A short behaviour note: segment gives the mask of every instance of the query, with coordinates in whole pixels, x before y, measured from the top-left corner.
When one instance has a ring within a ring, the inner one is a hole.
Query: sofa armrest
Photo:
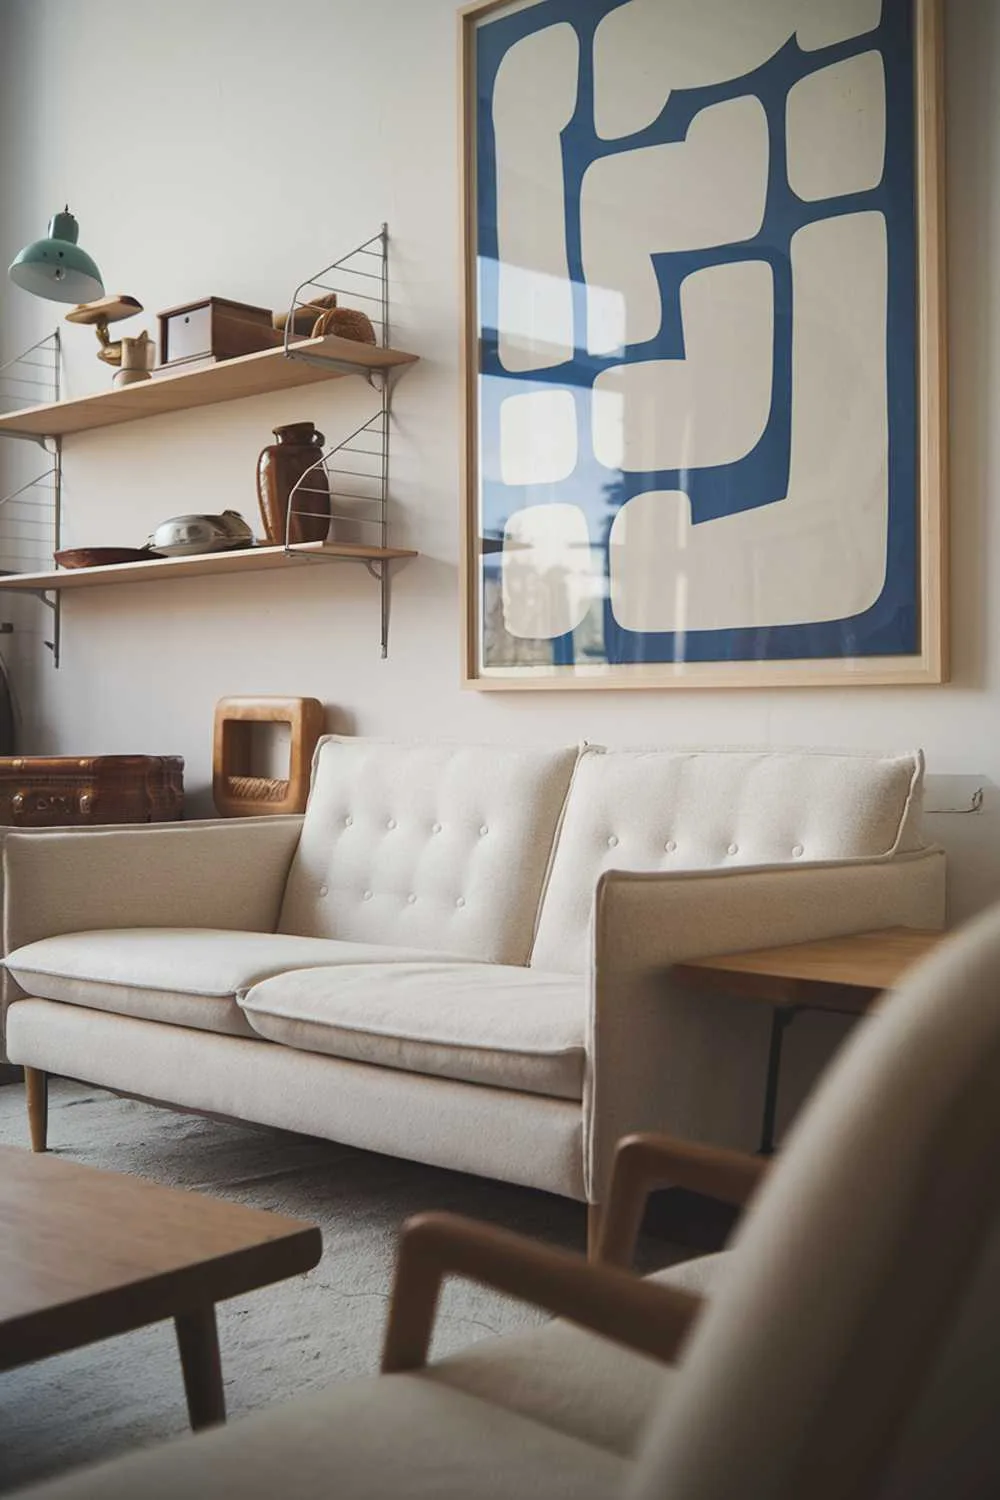
[[[298,841],[301,817],[267,817],[258,819],[211,820],[149,825],[124,825],[97,830],[10,831],[4,841],[4,954],[31,942],[60,933],[122,927],[167,927],[178,926],[275,931],[288,871]]]
[[[637,1131],[651,1131],[743,1149],[752,1148],[763,1096],[770,1017],[768,1007],[684,986],[670,974],[671,966],[687,959],[896,926],[939,928],[944,925],[945,861],[943,850],[932,848],[911,854],[850,861],[672,873],[606,872],[599,881],[595,909],[585,1102],[585,1179],[590,1202],[605,1201],[616,1141]]]

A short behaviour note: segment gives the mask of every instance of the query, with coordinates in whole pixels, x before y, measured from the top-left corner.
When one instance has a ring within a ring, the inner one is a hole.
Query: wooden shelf
[[[0,590],[36,593],[131,583],[160,582],[178,578],[269,570],[321,561],[341,560],[375,563],[418,556],[415,551],[348,544],[312,542],[293,544],[289,553],[281,546],[263,546],[183,557],[173,557],[77,569],[63,569],[31,574],[0,574]]]
[[[355,373],[363,375],[417,362],[417,355],[329,335],[300,341],[293,345],[298,354],[309,354],[311,360],[288,356],[281,347],[238,357],[198,370],[178,372],[80,398],[39,406],[0,416],[0,436],[53,437],[92,430],[121,423],[287,389]],[[313,360],[330,360],[329,369]]]

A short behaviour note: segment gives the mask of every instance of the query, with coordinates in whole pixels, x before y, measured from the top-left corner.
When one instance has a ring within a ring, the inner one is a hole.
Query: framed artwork
[[[946,676],[940,10],[936,0],[491,0],[463,11],[465,484],[464,595],[466,681],[477,688],[794,686],[942,682]]]

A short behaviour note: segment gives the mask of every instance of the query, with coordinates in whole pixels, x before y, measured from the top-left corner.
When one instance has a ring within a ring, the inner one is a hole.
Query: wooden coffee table
[[[893,928],[767,949],[752,950],[677,964],[671,973],[684,983],[766,1003],[773,1012],[761,1137],[760,1154],[772,1155],[784,1032],[801,1010],[812,1009],[861,1016],[886,992],[896,987],[906,972],[941,944],[947,933],[907,928]]]
[[[226,1420],[214,1303],[310,1269],[320,1260],[320,1228],[301,1221],[11,1147],[0,1147],[0,1371],[171,1317],[175,1323],[191,1427],[198,1428]]]

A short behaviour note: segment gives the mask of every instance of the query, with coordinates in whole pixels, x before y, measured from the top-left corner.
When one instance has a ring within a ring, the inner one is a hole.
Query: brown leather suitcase
[[[0,757],[0,826],[47,827],[174,821],[183,817],[183,758],[174,756],[109,755],[89,757]]]

